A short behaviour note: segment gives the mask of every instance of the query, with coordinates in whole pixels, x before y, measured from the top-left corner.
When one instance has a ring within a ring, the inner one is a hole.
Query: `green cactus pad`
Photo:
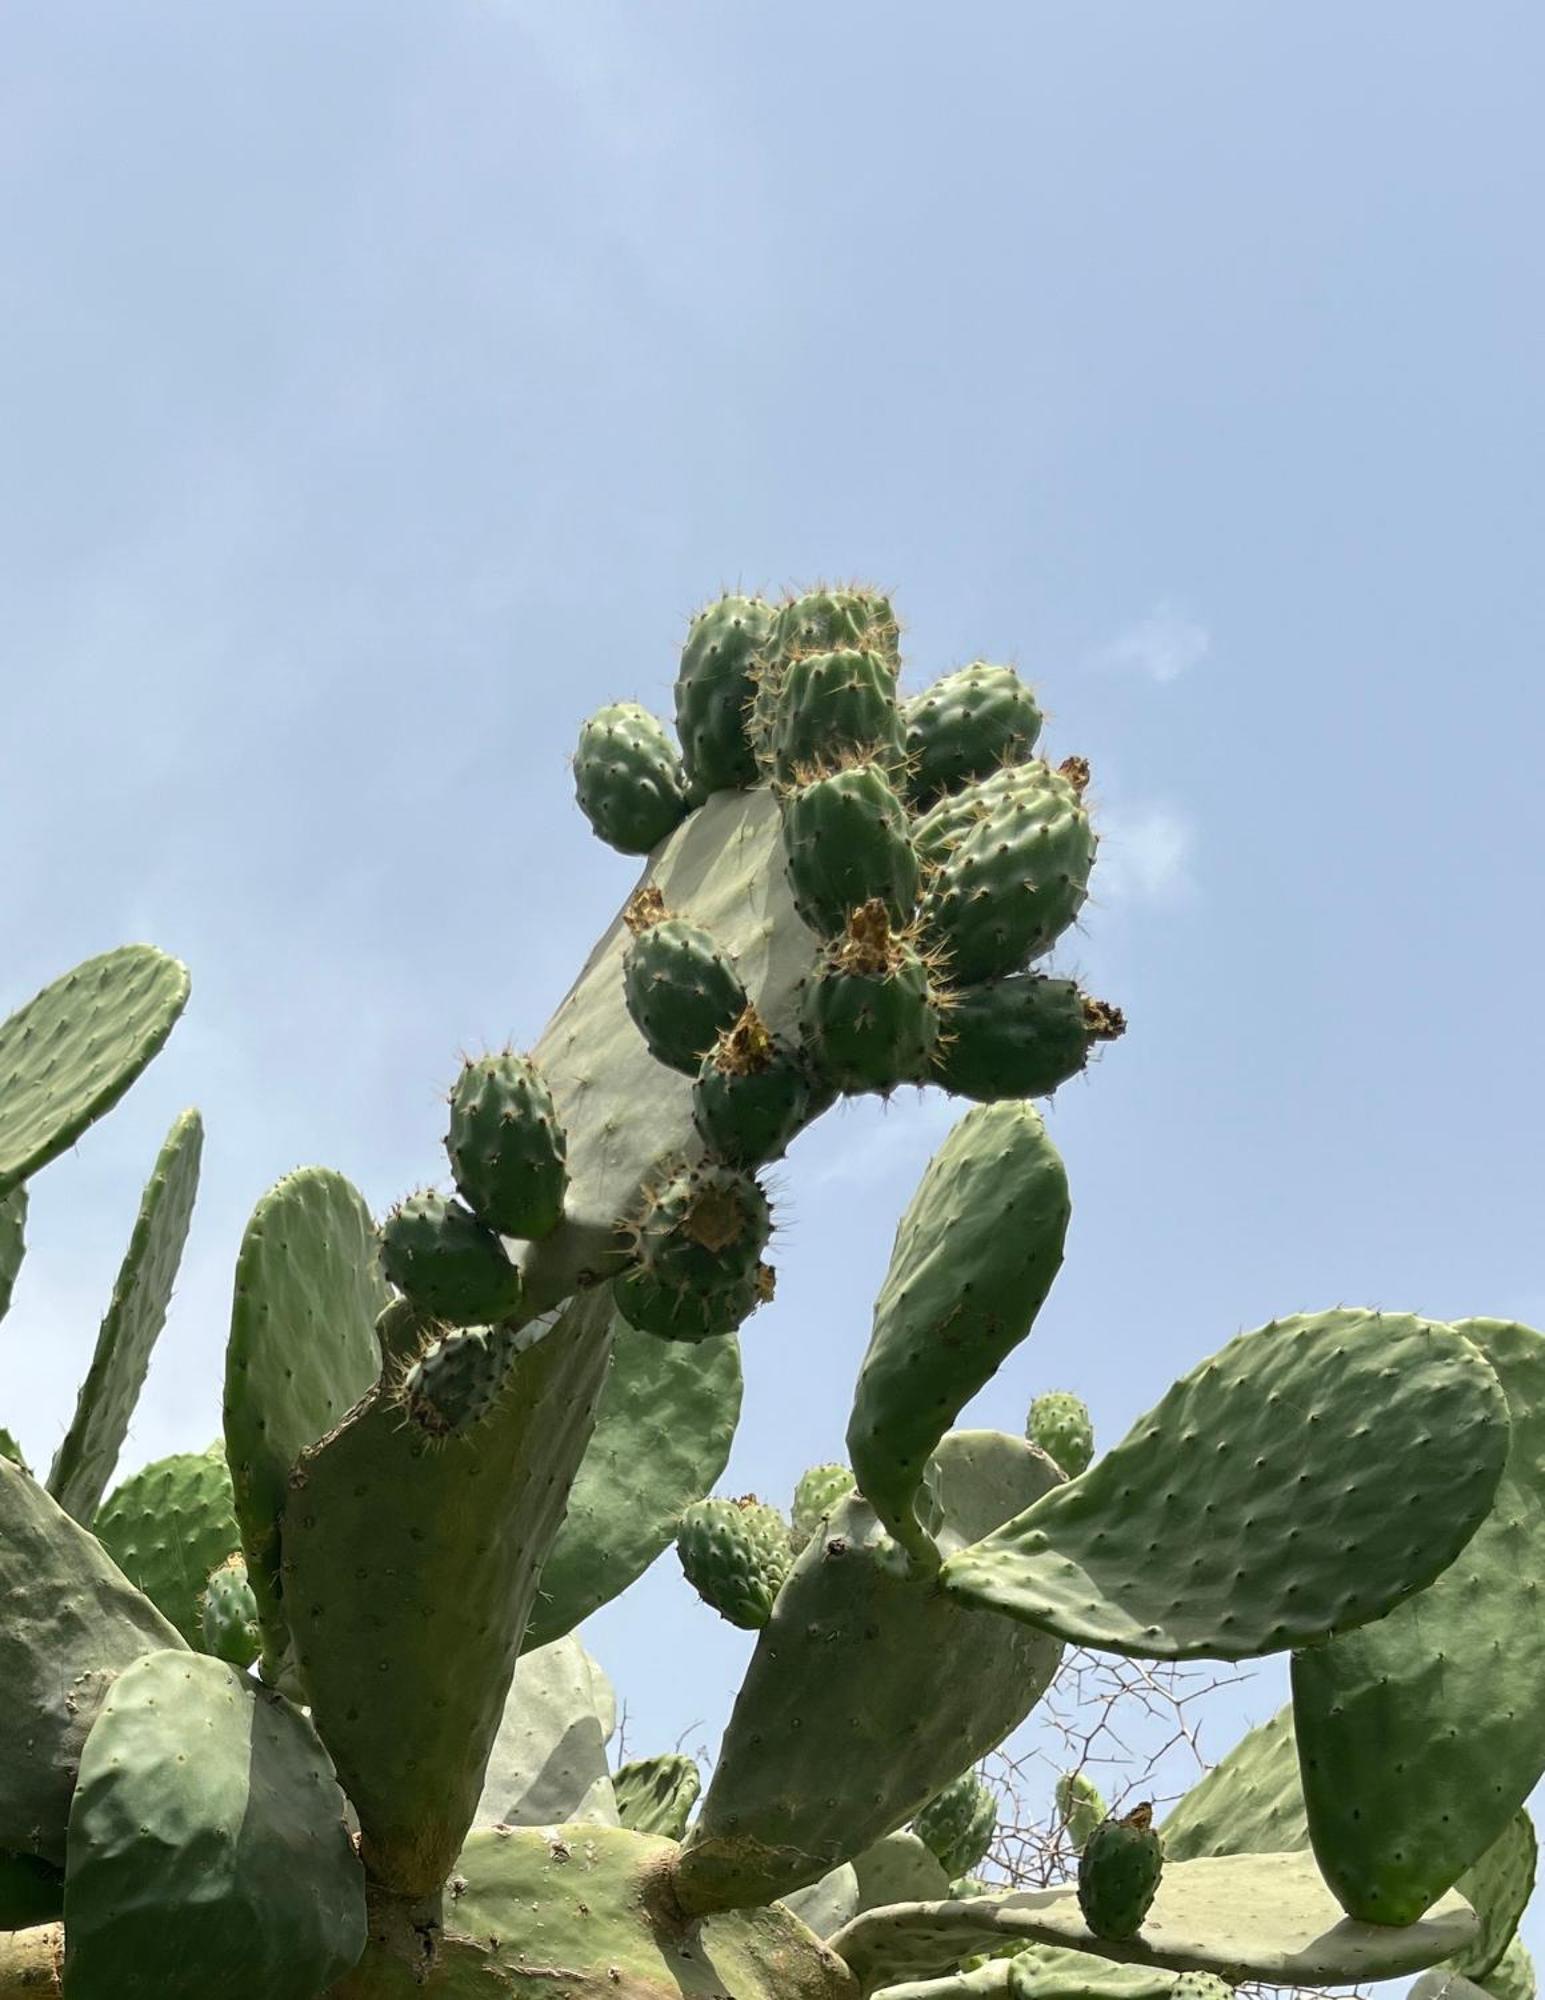
[[[823,938],[840,937],[853,910],[876,899],[883,904],[893,925],[904,928],[913,917],[920,886],[919,860],[912,844],[907,812],[882,766],[862,762],[814,774],[789,788],[782,798],[784,856],[796,907],[804,921]]]
[[[1077,1478],[1088,1468],[1094,1453],[1094,1432],[1087,1407],[1078,1397],[1067,1391],[1047,1391],[1033,1400],[1028,1411],[1026,1430],[1029,1440],[1047,1454],[1069,1479]]]
[[[1152,1824],[1152,1807],[1145,1804],[1127,1815],[1102,1821],[1090,1834],[1080,1853],[1076,1890],[1080,1910],[1091,1933],[1105,1942],[1128,1942],[1140,1932],[1161,1882],[1164,1855],[1162,1835]]]
[[[1171,1389],[1152,1413],[1078,1480],[1057,1489],[1004,1528],[945,1562],[943,1585],[962,1601],[1027,1620],[1076,1644],[1148,1658],[1242,1658],[1301,1646],[1380,1617],[1442,1572],[1464,1546],[1491,1507],[1508,1446],[1506,1400],[1496,1376],[1464,1336],[1405,1316],[1342,1309],[1278,1322],[1238,1338]]]
[[[1283,1852],[1309,1846],[1291,1707],[1284,1707],[1268,1720],[1252,1729],[1175,1805],[1162,1826],[1165,1849],[1171,1860],[1187,1860],[1232,1853]]]
[[[190,981],[185,967],[152,947],[134,944],[79,964],[0,1024],[0,1198],[11,1191],[68,1148],[125,1093],[164,1044],[187,1002]]]
[[[567,1178],[565,1141],[547,1085],[531,1061],[509,1050],[465,1063],[452,1091],[446,1147],[456,1185],[466,1204],[485,1226],[515,1238],[536,1239],[549,1233],[561,1219]]]
[[[86,1741],[70,1822],[65,1891],[65,1989],[73,2000],[204,2000],[216,1993],[240,1994],[243,2000],[295,2000],[298,1994],[319,1994],[357,1961],[366,1940],[364,1878],[344,1821],[344,1803],[325,1752],[299,1710],[223,1662],[183,1652],[154,1652],[117,1679]]]
[[[577,1639],[569,1636],[526,1654],[518,1661],[487,1765],[472,1825],[545,1826],[582,1822],[617,1826],[619,1810],[608,1769],[606,1734],[597,1706],[597,1668]]]
[[[261,1650],[261,1636],[257,1619],[256,1600],[249,1582],[244,1557],[235,1553],[210,1572],[204,1593],[201,1616],[202,1651],[243,1670],[255,1664]]]
[[[797,656],[782,665],[766,743],[771,774],[782,785],[796,784],[805,773],[844,757],[871,759],[899,770],[904,760],[903,732],[895,692],[895,667],[881,654],[866,649],[846,649]]]
[[[1108,1816],[1106,1804],[1098,1788],[1084,1771],[1075,1771],[1059,1775],[1054,1788],[1054,1800],[1059,1817],[1066,1829],[1069,1841],[1075,1852],[1081,1852],[1095,1828]]]
[[[1482,1988],[1495,2000],[1534,2000],[1538,1989],[1533,1959],[1520,1934],[1514,1938],[1496,1967],[1486,1977]]]
[[[456,1329],[432,1338],[404,1373],[397,1398],[409,1421],[431,1437],[461,1436],[486,1419],[506,1387],[520,1336],[501,1327]]]
[[[916,810],[926,810],[942,795],[1029,757],[1040,735],[1043,719],[1033,692],[1012,667],[978,661],[942,677],[903,706],[910,800]]]
[[[210,1573],[238,1549],[240,1537],[234,1509],[233,1483],[219,1444],[201,1453],[178,1454],[151,1463],[121,1483],[105,1501],[93,1525],[95,1534],[124,1575],[147,1596],[193,1648],[202,1646],[202,1600]]]
[[[1526,1810],[1517,1811],[1492,1846],[1458,1878],[1455,1889],[1475,1910],[1480,1928],[1476,1940],[1451,1961],[1455,1970],[1476,1981],[1488,1980],[1507,1954],[1533,1896],[1538,1876],[1538,1844],[1533,1824]]]
[[[705,1603],[731,1624],[747,1630],[759,1630],[768,1623],[779,1590],[788,1573],[792,1558],[787,1525],[778,1511],[749,1495],[738,1499],[703,1499],[685,1509],[677,1531],[676,1546],[683,1573]]]
[[[270,1665],[276,1668],[288,1648],[288,1633],[279,1604],[279,1523],[291,1472],[303,1450],[325,1436],[374,1385],[381,1370],[375,1323],[388,1298],[378,1267],[375,1227],[360,1195],[340,1174],[311,1167],[286,1176],[264,1195],[251,1215],[238,1256],[224,1383],[224,1436],[242,1541]]]
[[[525,1645],[548,1645],[629,1587],[671,1543],[683,1510],[710,1491],[724,1471],[742,1405],[742,1378],[738,1344],[731,1334],[690,1347],[668,1343],[614,1320],[612,1352],[592,1435],[570,1494],[565,1520],[541,1573]]]
[[[796,1554],[802,1551],[843,1498],[856,1489],[853,1474],[848,1465],[834,1462],[808,1469],[801,1477],[796,1486],[792,1502],[790,1540]]]
[[[998,1823],[998,1798],[992,1788],[975,1772],[966,1772],[935,1795],[915,1818],[912,1830],[935,1855],[949,1878],[964,1876],[980,1864],[991,1847]],[[915,1897],[897,1900],[919,1900]]]
[[[747,728],[747,713],[755,693],[754,672],[757,656],[772,631],[773,611],[762,599],[729,594],[706,607],[692,620],[675,684],[675,716],[688,784],[703,796],[725,788],[742,789],[756,784],[758,771]]]
[[[695,1759],[682,1753],[669,1753],[625,1763],[614,1775],[613,1784],[620,1823],[631,1831],[662,1836],[679,1842],[682,1838],[701,1789],[701,1775]]]
[[[0,1201],[0,1320],[9,1309],[15,1285],[25,1253],[25,1225],[28,1203],[26,1187],[20,1185]]]
[[[635,910],[636,931],[623,959],[624,997],[630,1015],[656,1061],[693,1078],[720,1035],[730,1030],[747,1009],[747,995],[730,957],[704,927],[678,917],[656,916],[651,905]]]
[[[620,853],[646,855],[674,830],[688,810],[686,781],[679,756],[661,722],[636,703],[620,702],[601,708],[583,724],[574,759],[576,798],[598,836]]]
[[[519,1311],[523,1295],[519,1270],[509,1259],[498,1236],[461,1203],[428,1189],[406,1198],[386,1218],[381,1227],[381,1263],[387,1277],[419,1311],[455,1327],[512,1319]]]
[[[63,1914],[63,1875],[61,1870],[35,1856],[23,1854],[0,1853],[0,1933],[20,1930],[54,1921]],[[0,1992],[7,1991],[2,1979],[7,1969],[0,1958]]]
[[[778,1158],[809,1119],[812,1107],[812,1088],[801,1054],[769,1033],[751,1006],[719,1039],[702,1063],[693,1093],[693,1121],[709,1154],[732,1166],[753,1169]]]
[[[0,1710],[0,1851],[34,1854],[56,1864],[64,1861],[66,1823],[82,1746],[112,1679],[145,1653],[180,1644],[175,1628],[118,1571],[95,1538],[77,1525],[27,1473],[0,1457],[0,1634],[0,1687],[6,1692]]]
[[[1061,1264],[1070,1206],[1065,1170],[1037,1112],[1023,1103],[975,1107],[959,1121],[930,1163],[898,1227],[888,1272],[876,1301],[871,1339],[858,1376],[846,1440],[856,1483],[885,1526],[912,1555],[937,1562],[936,1551],[915,1510],[924,1468],[942,1433],[1029,1331]]]
[[[791,1570],[758,1641],[725,1735],[712,1781],[683,1853],[677,1885],[685,1906],[698,1910],[754,1903],[805,1886],[901,1824],[950,1778],[994,1747],[1028,1714],[1054,1673],[1060,1651],[1053,1642],[993,1613],[967,1613],[926,1578],[913,1578],[867,1504],[855,1494],[840,1504]],[[968,1542],[1045,1491],[1053,1470],[1027,1443],[993,1432],[957,1432],[942,1441],[934,1459],[943,1548]]]
[[[64,1509],[89,1526],[117,1463],[149,1365],[152,1350],[164,1324],[189,1227],[198,1184],[203,1132],[198,1111],[189,1109],[171,1126],[142,1197],[138,1215],[69,1428],[56,1453],[47,1484]]]
[[[1545,1337],[1525,1327],[1493,1320],[1470,1320],[1453,1330],[1475,1344],[1502,1382],[1511,1421],[1506,1465],[1491,1510],[1437,1582],[1378,1624],[1299,1654],[1292,1663],[1296,1728],[1312,1842],[1327,1880],[1351,1915],[1378,1922],[1408,1922],[1493,1844],[1545,1771],[1545,1625],[1537,1595],[1545,1562]]]
[[[781,1900],[817,1937],[828,1938],[857,1913],[859,1905],[858,1878],[854,1864],[844,1863],[804,1889],[791,1892]]]
[[[807,1045],[824,1078],[836,1089],[847,1093],[888,1092],[901,1083],[925,1081],[941,1031],[938,998],[927,962],[904,936],[892,932],[883,905],[874,902],[852,913],[843,937],[827,948],[805,992],[801,1019]]]
[[[1277,1986],[1348,1985],[1395,1977],[1443,1960],[1464,1946],[1474,1932],[1475,1917],[1462,1898],[1450,1893],[1418,1923],[1404,1928],[1368,1925],[1344,1919],[1308,1853],[1227,1856],[1168,1865],[1140,1936],[1124,1942],[1096,1940],[1083,1921],[1072,1885],[963,1901],[904,1905],[860,1915],[831,1938],[831,1947],[851,1966],[865,1995],[900,1981],[948,1973],[965,1957],[1022,1940],[1083,1950],[1110,1959]]]
[[[299,1460],[282,1522],[284,1604],[315,1720],[361,1822],[364,1854],[374,1880],[407,1895],[428,1894],[444,1879],[473,1816],[537,1583],[590,1433],[607,1359],[612,1311],[605,1289],[580,1297],[552,1326],[537,1322],[512,1366],[509,1388],[485,1421],[446,1448],[406,1424],[385,1386]]]
[[[21,1447],[9,1430],[0,1425],[0,1455],[30,1475],[30,1471]]]
[[[1051,1096],[1063,1083],[1083,1072],[1096,1045],[1117,1039],[1126,1031],[1122,1011],[1087,995],[1075,982],[1026,972],[1015,977],[953,989],[946,1031],[935,1054],[935,1078],[948,1092],[980,1101]]]
[[[883,1837],[853,1859],[853,1866],[857,1880],[858,1894],[857,1913],[894,1904],[946,1899],[949,1877],[932,1848],[914,1831],[897,1831]]]

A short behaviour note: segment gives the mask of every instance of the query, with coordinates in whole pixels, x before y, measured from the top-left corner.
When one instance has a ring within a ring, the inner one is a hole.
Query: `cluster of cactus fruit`
[[[1423,1996],[1533,1993],[1517,1926],[1534,1881],[1534,1836],[1522,1804],[1545,1768],[1545,1339],[1522,1326],[1343,1309],[1285,1319],[1230,1341],[1101,1457],[1076,1396],[1038,1395],[1023,1436],[952,1426],[1031,1330],[1060,1265],[1071,1206],[1063,1167],[1036,1109],[1123,1021],[1041,963],[1083,908],[1095,855],[1085,763],[1040,756],[1041,709],[1012,669],[977,662],[901,699],[897,621],[883,595],[855,589],[713,603],[691,623],[676,685],[676,734],[628,702],[585,724],[574,766],[578,799],[601,838],[647,865],[535,1049],[469,1061],[450,1092],[448,1177],[375,1223],[347,1180],[320,1167],[292,1173],[259,1200],[237,1254],[220,1442],[110,1482],[167,1305],[198,1182],[198,1116],[178,1120],[152,1175],[73,1421],[45,1479],[0,1437],[0,1989],[75,2000],[395,2000],[410,1993],[636,2000],[966,2000],[969,1995],[1205,2000],[1242,1981],[1324,1987],[1421,1971]],[[972,1099],[903,1214],[857,1376],[844,1462],[805,1474],[788,1517],[753,1497],[715,1498],[740,1410],[738,1330],[773,1293],[765,1167],[836,1100],[907,1084]],[[978,1766],[1029,1717],[1071,1645],[1160,1660],[1292,1654],[1293,1697],[1155,1825],[1148,1807],[1115,1819],[1079,1773],[1057,1787],[1077,1880],[1024,1893],[982,1879],[995,1813]],[[78,967],[0,1026],[0,1311],[21,1265],[28,1183],[119,1098],[164,1042],[188,997],[183,968],[138,945]],[[612,1764],[612,1693],[575,1631],[672,1545],[699,1595],[755,1640],[709,1785],[679,1753]]]

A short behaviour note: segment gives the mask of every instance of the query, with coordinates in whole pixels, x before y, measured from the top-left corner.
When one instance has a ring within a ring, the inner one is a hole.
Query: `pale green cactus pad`
[[[365,1879],[345,1824],[344,1803],[325,1752],[300,1711],[225,1663],[184,1652],[153,1652],[117,1679],[87,1739],[70,1820],[65,1889],[65,1989],[71,2000],[205,2000],[219,1992],[254,2000],[295,2000],[298,1993],[318,1994],[354,1964],[365,1944]]]
[[[138,1215],[70,1426],[55,1455],[47,1484],[66,1511],[89,1526],[116,1466],[169,1305],[190,1223],[198,1186],[203,1130],[199,1112],[190,1108],[175,1121],[163,1145],[142,1198]]]
[[[0,1320],[8,1312],[19,1272],[25,1255],[25,1226],[28,1203],[26,1187],[18,1186],[0,1201]]]
[[[1537,1982],[1533,1959],[1521,1936],[1515,1936],[1499,1963],[1486,1977],[1483,1989],[1495,2000],[1536,2000]]]
[[[857,1880],[858,1900],[856,1913],[898,1903],[946,1900],[949,1894],[949,1878],[943,1866],[920,1837],[909,1831],[897,1831],[883,1837],[854,1858],[852,1865]]]
[[[1084,1952],[1034,1944],[1018,1949],[1012,1957],[997,1959],[967,1972],[947,1974],[943,1978],[901,1982],[883,1989],[883,2000],[985,2000],[985,1996],[1004,1996],[1004,2000],[1170,2000],[1185,2000],[1177,1990],[1184,1975],[1156,1967],[1115,1963]]]
[[[858,1913],[860,1898],[859,1878],[854,1864],[844,1863],[804,1889],[792,1892],[781,1900],[816,1936],[827,1939]]]
[[[202,1650],[202,1600],[209,1574],[240,1547],[232,1484],[221,1447],[217,1443],[201,1454],[179,1454],[154,1462],[121,1483],[102,1505],[92,1529],[123,1572],[177,1628],[189,1645]]]
[[[625,1763],[614,1773],[613,1784],[620,1823],[632,1831],[661,1835],[681,1841],[701,1788],[701,1775],[695,1759],[683,1753],[666,1753]]]
[[[188,1001],[189,975],[180,963],[148,945],[126,946],[81,963],[0,1024],[0,1197],[8,1193],[76,1142],[85,1130],[118,1101],[162,1047]]]
[[[1399,1315],[1340,1309],[1283,1320],[1238,1338],[1176,1385],[1121,1443],[1082,1475],[943,1566],[943,1585],[961,1600],[1037,1624],[1075,1644],[1146,1658],[1245,1658],[1304,1645],[1377,1619],[1439,1575],[1465,1545],[1492,1505],[1508,1448],[1507,1402],[1496,1376],[1473,1345],[1451,1329]]]
[[[474,1826],[547,1826],[568,1823],[619,1824],[619,1815],[608,1767],[605,1724],[597,1706],[596,1666],[572,1634],[520,1657],[491,1750],[473,1822]]]

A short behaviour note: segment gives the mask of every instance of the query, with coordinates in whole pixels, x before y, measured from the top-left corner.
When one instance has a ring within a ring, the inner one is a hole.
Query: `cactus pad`
[[[676,723],[687,780],[695,792],[705,795],[721,789],[753,786],[759,773],[747,730],[747,714],[754,695],[754,670],[758,653],[767,640],[773,621],[772,608],[760,599],[730,594],[709,605],[692,620],[675,684]]]
[[[858,1912],[894,1904],[941,1899],[948,1895],[948,1875],[931,1847],[913,1831],[897,1831],[883,1837],[854,1858],[852,1864],[858,1884]]]
[[[517,1665],[489,1757],[473,1826],[543,1826],[581,1822],[614,1826],[619,1823],[618,1806],[608,1769],[605,1728],[597,1704],[598,1684],[605,1678],[573,1635],[524,1654]]]
[[[680,1842],[701,1789],[701,1775],[695,1759],[682,1753],[671,1753],[625,1763],[614,1775],[613,1783],[620,1823],[631,1831],[658,1835]]]
[[[622,702],[603,707],[584,723],[574,758],[575,796],[599,838],[623,854],[646,855],[672,832],[688,810],[686,782],[677,751],[660,722],[636,703]]]
[[[990,982],[953,989],[947,1028],[935,1056],[935,1078],[947,1091],[979,1101],[1047,1097],[1085,1069],[1096,1046],[1119,1038],[1126,1030],[1122,1011],[1085,994],[1075,982],[1030,972]]]
[[[202,1601],[209,1574],[237,1550],[240,1538],[234,1510],[233,1483],[219,1444],[201,1453],[178,1454],[151,1463],[121,1483],[107,1499],[93,1524],[94,1533],[122,1571],[195,1648],[202,1644]]]
[[[1081,1852],[1094,1830],[1107,1816],[1107,1809],[1099,1789],[1083,1771],[1060,1774],[1054,1788],[1055,1805],[1074,1851]]]
[[[1091,1832],[1080,1853],[1077,1881],[1077,1901],[1090,1932],[1104,1942],[1126,1942],[1139,1933],[1159,1887],[1163,1864],[1163,1838],[1152,1823],[1152,1807],[1144,1803],[1122,1817],[1106,1819]]]
[[[910,800],[916,809],[925,810],[943,795],[1004,766],[1026,760],[1039,738],[1043,717],[1031,689],[1011,667],[978,661],[940,678],[903,706]]]
[[[1094,1432],[1087,1407],[1078,1397],[1067,1391],[1049,1391],[1035,1398],[1030,1405],[1026,1428],[1029,1439],[1052,1459],[1069,1479],[1077,1478],[1088,1468],[1094,1453]]]
[[[462,1204],[429,1189],[406,1198],[386,1217],[381,1230],[381,1262],[387,1278],[402,1291],[417,1310],[455,1327],[509,1319],[518,1313],[522,1297],[520,1274],[505,1252],[498,1236]]]
[[[4,1317],[10,1306],[14,1288],[25,1253],[25,1226],[28,1198],[25,1186],[18,1186],[0,1201],[0,1320]]]
[[[446,1147],[457,1188],[471,1211],[489,1228],[513,1237],[534,1239],[548,1234],[561,1220],[566,1182],[566,1145],[549,1090],[533,1062],[511,1051],[466,1062],[452,1091]]]
[[[730,1623],[748,1631],[765,1627],[792,1560],[787,1526],[778,1511],[749,1495],[736,1500],[704,1499],[684,1510],[675,1541],[683,1572],[705,1603]]]

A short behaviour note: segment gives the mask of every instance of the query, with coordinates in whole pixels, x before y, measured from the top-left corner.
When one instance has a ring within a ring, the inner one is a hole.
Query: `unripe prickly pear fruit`
[[[681,1841],[701,1787],[701,1776],[695,1760],[686,1754],[672,1753],[624,1763],[612,1779],[620,1824],[630,1831]]]
[[[1107,1807],[1099,1790],[1084,1772],[1063,1773],[1057,1780],[1054,1790],[1056,1808],[1067,1830],[1069,1840],[1075,1851],[1081,1852],[1092,1833],[1107,1817]]]
[[[840,936],[853,910],[878,898],[894,925],[905,928],[913,916],[920,887],[919,862],[912,843],[907,812],[884,770],[876,763],[862,760],[837,769],[816,769],[787,789],[781,800],[783,845],[787,872],[797,911],[808,926],[826,939]]]
[[[854,1476],[847,1464],[829,1463],[806,1470],[796,1485],[791,1512],[791,1542],[796,1554],[805,1547],[840,1501],[855,1490]]]
[[[1035,1398],[1029,1408],[1026,1429],[1027,1438],[1048,1455],[1069,1479],[1077,1478],[1090,1465],[1094,1450],[1094,1434],[1087,1406],[1070,1391],[1049,1391]]]
[[[737,1499],[709,1499],[689,1505],[678,1526],[677,1551],[684,1573],[703,1600],[729,1622],[743,1629],[758,1630],[770,1617],[774,1600],[791,1565],[788,1529],[779,1512],[750,1495]]]
[[[212,1571],[206,1584],[201,1611],[203,1649],[208,1653],[245,1671],[259,1656],[261,1645],[256,1599],[250,1584],[244,1556],[234,1553]]]
[[[948,1893],[951,1901],[972,1900],[987,1896],[995,1893],[991,1886],[978,1876],[968,1874],[950,1882]]]
[[[535,1065],[526,1057],[508,1051],[466,1063],[452,1091],[446,1146],[457,1188],[479,1221],[505,1235],[533,1240],[548,1234],[561,1219],[567,1178],[565,1138],[549,1090]]]
[[[693,1077],[720,1035],[732,1027],[750,1004],[731,960],[704,928],[667,914],[657,891],[647,890],[632,898],[623,915],[633,935],[624,956],[624,993],[628,1011],[657,1061]]]
[[[455,1329],[430,1340],[402,1377],[398,1400],[411,1422],[434,1438],[466,1433],[490,1414],[506,1382],[514,1350],[512,1337],[498,1326]]]
[[[1044,719],[1032,691],[1012,667],[976,662],[941,678],[903,706],[910,802],[924,811],[942,796],[1009,764],[1026,760],[1037,742]]]
[[[652,1193],[634,1231],[637,1264],[663,1284],[706,1294],[727,1292],[754,1276],[771,1234],[771,1213],[765,1194],[751,1174],[711,1162],[677,1174]]]
[[[801,1055],[774,1037],[753,1006],[748,1005],[732,1026],[720,1035],[702,1064],[693,1093],[693,1122],[709,1151],[728,1164],[751,1169],[779,1157],[807,1121],[811,1106],[810,1082]]]
[[[912,1828],[951,1877],[968,1874],[987,1855],[997,1828],[998,1808],[995,1792],[974,1772],[966,1772],[935,1795],[914,1819]]]
[[[1152,1823],[1152,1807],[1144,1803],[1122,1818],[1107,1818],[1090,1833],[1080,1856],[1076,1895],[1086,1924],[1094,1935],[1116,1943],[1137,1936],[1157,1891],[1162,1871],[1163,1851],[1161,1836]]]
[[[694,792],[705,795],[721,789],[750,787],[758,781],[757,765],[748,734],[748,710],[755,693],[753,670],[773,624],[772,608],[760,599],[730,594],[709,605],[692,620],[675,686],[676,720],[686,778]]]
[[[488,1323],[514,1316],[521,1302],[521,1278],[497,1237],[464,1206],[430,1189],[410,1196],[389,1214],[381,1228],[382,1265],[389,1280],[422,1313],[456,1327]]]
[[[1169,2000],[1232,2000],[1236,1989],[1218,1975],[1195,1970],[1188,1970],[1180,1974],[1169,1994]]]
[[[805,654],[857,647],[875,651],[889,663],[894,675],[898,662],[899,627],[890,601],[884,594],[868,589],[821,590],[791,598],[777,608],[766,650],[771,659],[786,661]]]
[[[823,1076],[844,1092],[886,1091],[902,1083],[926,1079],[940,1033],[939,999],[925,960],[903,934],[892,931],[884,904],[875,900],[852,913],[843,937],[827,948],[802,1000],[802,1024],[806,1040]]]
[[[941,1038],[934,1060],[935,1079],[949,1092],[982,1102],[1047,1096],[1085,1068],[1093,1047],[1124,1034],[1126,1020],[1119,1009],[1087,996],[1073,981],[1027,972],[1007,979],[952,990],[947,1031]]]
[[[866,650],[846,650],[795,657],[782,669],[767,739],[771,774],[780,784],[794,784],[802,770],[846,754],[871,759],[898,770],[904,759],[902,726],[895,693],[894,668],[880,654]]]
[[[746,1319],[773,1296],[774,1275],[770,1266],[761,1263],[750,1276],[725,1289],[706,1293],[663,1281],[647,1271],[635,1268],[613,1281],[613,1300],[622,1316],[634,1329],[669,1340],[693,1343],[735,1331]]]
[[[636,703],[622,702],[603,707],[583,724],[574,760],[575,796],[597,834],[618,851],[632,855],[647,854],[672,831],[688,812],[687,785],[680,758],[660,722]]]

